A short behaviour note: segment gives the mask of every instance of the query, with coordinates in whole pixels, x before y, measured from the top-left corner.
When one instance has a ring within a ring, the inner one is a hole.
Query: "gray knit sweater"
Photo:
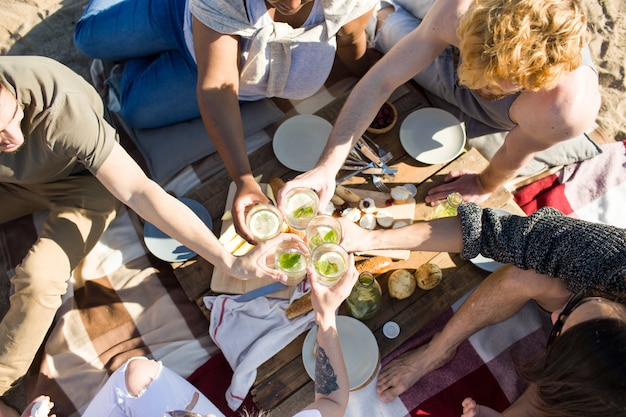
[[[559,278],[566,283],[568,290],[575,292],[589,286],[595,286],[626,293],[626,231],[616,227],[567,217],[555,209],[546,207],[527,217],[512,215],[503,215],[492,209],[484,209],[473,203],[460,205],[459,216],[462,222],[463,244],[462,258],[470,259],[480,254],[500,262],[512,264],[522,269],[532,269],[539,273]]]

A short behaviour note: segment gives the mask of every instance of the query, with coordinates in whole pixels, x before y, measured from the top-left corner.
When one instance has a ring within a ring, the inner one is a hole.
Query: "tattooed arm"
[[[356,282],[358,274],[354,266],[354,259],[350,254],[350,261],[351,267],[337,285],[329,288],[318,283],[314,270],[310,267],[308,271],[312,289],[312,302],[318,327],[315,375],[315,401],[304,409],[318,409],[323,417],[342,417],[346,410],[349,394],[349,384],[347,372],[339,342],[336,324],[336,310],[348,295]]]

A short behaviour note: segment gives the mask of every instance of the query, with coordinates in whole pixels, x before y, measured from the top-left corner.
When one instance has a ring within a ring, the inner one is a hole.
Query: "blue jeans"
[[[185,44],[183,31],[185,0],[91,0],[75,27],[74,39],[76,47],[85,55],[107,61],[126,61],[119,85],[120,94],[121,116],[134,128],[154,128],[200,117],[196,94],[197,67]]]

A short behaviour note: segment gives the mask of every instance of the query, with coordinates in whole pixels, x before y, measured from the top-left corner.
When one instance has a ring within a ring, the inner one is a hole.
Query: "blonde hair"
[[[476,0],[461,18],[457,30],[461,60],[458,70],[460,84],[473,89],[478,89],[488,86],[497,86],[498,81],[507,81],[526,91],[535,91],[554,88],[564,74],[575,69],[580,65],[582,48],[589,42],[589,34],[586,16],[582,7],[576,0]]]

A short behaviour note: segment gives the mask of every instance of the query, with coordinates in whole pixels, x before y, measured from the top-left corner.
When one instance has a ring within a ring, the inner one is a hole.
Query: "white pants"
[[[140,395],[134,396],[128,392],[125,381],[125,373],[128,363],[132,360],[149,360],[143,357],[132,358],[114,372],[96,395],[82,415],[84,417],[115,417],[119,416],[136,417],[163,417],[167,411],[176,410],[184,410],[186,406],[192,402],[195,392],[199,395],[198,401],[191,411],[196,412],[202,415],[213,414],[219,417],[224,417],[223,413],[208,399],[184,378],[159,363],[160,367],[159,371],[154,379]]]

